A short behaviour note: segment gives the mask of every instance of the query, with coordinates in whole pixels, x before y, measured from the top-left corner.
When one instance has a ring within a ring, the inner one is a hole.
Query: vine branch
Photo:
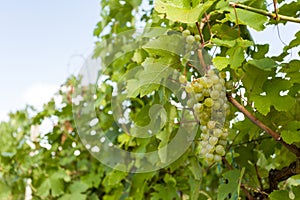
[[[298,18],[291,17],[283,15],[278,14],[278,12],[274,11],[277,13],[270,13],[266,11],[259,9],[248,6],[241,4],[233,2],[230,2],[229,5],[236,8],[240,8],[246,10],[256,13],[266,16],[267,16],[278,21],[281,20],[293,22],[298,23],[300,23],[300,19]]]
[[[278,189],[278,183],[287,179],[294,175],[300,174],[300,158],[297,158],[297,160],[293,162],[288,166],[283,168],[280,170],[275,169],[271,169],[269,173],[269,178],[270,192],[271,192]]]
[[[251,121],[256,125],[263,130],[278,142],[287,148],[290,152],[294,153],[297,157],[300,157],[300,150],[297,146],[290,144],[288,144],[284,141],[283,140],[279,134],[274,131],[262,122],[251,113],[242,105],[233,98],[230,93],[227,93],[227,98],[229,102],[233,105],[240,111]]]

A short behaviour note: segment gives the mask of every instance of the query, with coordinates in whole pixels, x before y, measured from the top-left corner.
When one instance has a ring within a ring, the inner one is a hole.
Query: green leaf
[[[283,63],[283,67],[282,71],[283,73],[287,73],[286,77],[289,77],[291,82],[294,83],[300,83],[300,75],[299,77],[300,71],[300,61],[298,60],[293,60],[288,63],[284,64]]]
[[[240,175],[240,171],[235,169],[236,170],[229,171],[223,174],[223,178],[225,181],[226,182],[219,185],[218,194],[218,200],[223,200],[227,198],[230,194],[230,200],[233,200],[238,198],[239,182]]]
[[[83,182],[79,181],[77,181],[73,183],[69,186],[69,190],[72,192],[70,193],[81,193],[86,191],[89,187],[88,185]]]
[[[281,111],[289,111],[294,105],[296,101],[295,99],[288,95],[282,96],[279,94],[283,91],[287,91],[292,85],[291,81],[280,79],[282,78],[277,78],[268,81],[264,83],[264,90],[266,93],[266,95],[253,95],[252,98],[254,101],[255,108],[261,113],[266,116],[270,111],[270,106],[274,106],[276,110]]]
[[[281,137],[282,135],[283,140],[289,144],[291,144],[295,142],[300,142],[300,121],[294,121],[290,122],[283,128],[286,129],[281,132]]]
[[[227,47],[229,48],[235,46],[236,42],[235,40],[222,40],[217,38],[213,38],[211,41],[213,42],[211,43],[217,44],[215,45]]]
[[[255,94],[259,94],[263,92],[263,87],[264,83],[270,75],[271,73],[267,71],[264,71],[249,64],[246,64],[244,68],[245,70],[245,74],[242,80],[244,87],[245,85],[246,91],[246,92],[252,95]]]
[[[266,71],[270,71],[271,69],[276,67],[278,66],[276,62],[270,58],[261,58],[263,59],[254,60],[250,60],[248,63],[254,66],[256,66],[256,67]]]
[[[289,194],[287,190],[275,190],[277,191],[273,191],[269,196],[271,200],[277,200],[290,199],[289,196]]]
[[[148,58],[143,64],[143,70],[136,74],[136,79],[132,79],[127,81],[127,93],[128,91],[127,97],[136,97],[140,94],[141,98],[142,97],[152,92],[155,91],[159,88],[163,81],[167,81],[167,77],[174,74],[175,73],[173,69],[167,65],[160,63],[159,63],[155,61],[157,60]]]
[[[194,23],[198,21],[199,16],[203,15],[207,9],[209,9],[214,2],[215,1],[208,1],[203,4],[199,4],[193,5],[193,7],[190,6],[189,2],[176,0],[177,1],[167,0],[155,0],[154,5],[154,7],[157,12],[166,14],[166,18],[172,20],[172,21],[176,21],[184,23]]]
[[[230,58],[229,59],[229,63],[231,68],[236,70],[239,67],[241,67],[242,63],[243,62],[245,58],[244,57],[244,50],[243,48],[239,46],[234,46],[236,47],[231,48],[227,51],[227,55],[228,54]]]
[[[58,200],[85,200],[87,199],[87,195],[78,193],[74,193],[70,194],[66,194],[59,198]]]
[[[215,67],[220,71],[227,67],[229,64],[230,63],[229,58],[224,57],[220,57],[218,56],[214,58],[212,59],[214,60],[212,60]]]
[[[266,16],[245,10],[237,8],[236,9],[236,14],[235,13],[234,9],[230,9],[230,13],[228,14],[226,14],[227,19],[235,23],[236,21],[236,15],[237,14],[238,19],[238,23],[242,25],[247,25],[254,29],[258,31],[261,31],[265,29],[264,23],[265,24],[268,20],[268,18]]]

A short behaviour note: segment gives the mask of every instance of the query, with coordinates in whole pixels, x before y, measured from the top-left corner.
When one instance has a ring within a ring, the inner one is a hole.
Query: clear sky
[[[42,103],[46,102],[71,73],[78,71],[82,65],[84,60],[93,50],[95,39],[93,36],[93,30],[100,19],[99,15],[100,11],[99,0],[6,0],[0,0],[0,92],[1,96],[0,101],[0,120],[4,119],[6,114],[10,111],[15,111],[25,107],[26,103],[34,105],[41,108]],[[280,41],[277,34],[277,28],[274,26],[260,33],[253,32],[253,37],[258,44],[271,43],[270,54],[275,55],[281,51],[284,45]],[[294,37],[294,34],[299,30],[300,26],[293,24],[279,27],[281,37],[287,45]]]
[[[70,74],[77,71],[81,66],[83,62],[83,58],[88,56],[92,52],[94,44],[93,30],[99,20],[100,8],[98,0],[28,0],[11,0],[7,1],[1,0],[0,4],[0,92],[1,96],[0,101],[0,120],[4,118],[5,113],[19,109],[24,107],[26,103],[33,104],[40,106],[43,101],[47,101],[50,97],[66,79]]]

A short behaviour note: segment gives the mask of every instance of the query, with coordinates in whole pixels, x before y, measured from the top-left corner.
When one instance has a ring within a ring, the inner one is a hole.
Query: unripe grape
[[[193,89],[195,93],[199,93],[202,92],[203,88],[203,86],[197,82],[196,81],[193,85],[194,88]]]
[[[209,121],[207,124],[207,128],[210,129],[214,129],[216,125],[216,121]]]
[[[215,110],[219,110],[221,108],[221,104],[218,102],[214,102],[213,105],[213,109]]]
[[[208,153],[207,155],[206,153],[206,158],[208,162],[212,162],[214,159],[214,155],[210,153]]]
[[[212,76],[215,75],[215,71],[213,69],[209,69],[207,72],[208,76]]]
[[[204,99],[204,97],[202,93],[197,93],[199,94],[195,94],[195,98],[197,102],[203,101]]]
[[[215,90],[214,90],[212,91],[211,91],[210,95],[213,100],[215,100],[219,98],[220,96],[219,92]]]
[[[221,129],[217,128],[215,129],[214,129],[213,133],[215,137],[220,138],[223,133],[223,131]]]
[[[227,143],[227,141],[223,139],[221,139],[218,141],[218,145],[219,144],[223,146],[225,146]]]
[[[195,40],[194,36],[190,35],[189,34],[186,38],[186,42],[191,45],[192,44],[196,41]]]
[[[204,95],[202,96],[209,97],[210,95],[209,90],[207,89],[203,89],[202,94]]]
[[[195,39],[198,43],[201,39],[200,35],[195,35]]]
[[[226,152],[225,151],[224,147],[221,145],[217,145],[215,149],[216,153],[222,156],[224,156]]]
[[[206,98],[204,101],[204,105],[208,107],[212,107],[213,104],[213,100],[210,98]]]
[[[186,76],[182,75],[179,76],[179,81],[181,84],[185,84],[187,81]]]
[[[214,88],[214,89],[218,91],[222,91],[224,87],[221,83],[219,83],[215,85]]]
[[[185,87],[186,92],[190,93],[193,92],[193,88],[191,84],[192,83],[187,83]]]
[[[189,36],[191,34],[189,30],[185,30],[182,32],[182,36],[185,37]]]
[[[222,79],[225,79],[226,77],[226,72],[220,72],[219,75]]]
[[[201,113],[199,112],[203,111],[204,107],[203,104],[199,103],[195,103],[197,104],[194,104],[193,108],[195,112]]]
[[[214,162],[218,162],[222,161],[222,157],[219,155],[214,155],[214,160],[213,158]]]
[[[214,137],[210,137],[209,139],[209,143],[213,146],[215,146],[218,142],[218,138],[213,136]]]

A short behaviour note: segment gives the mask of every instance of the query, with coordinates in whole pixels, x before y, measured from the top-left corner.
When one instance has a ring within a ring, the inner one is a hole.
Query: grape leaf
[[[278,66],[276,62],[270,58],[264,58],[260,59],[250,60],[248,63],[254,66],[255,66],[260,69],[267,71],[271,71],[272,68],[274,68]]]
[[[265,29],[264,23],[265,24],[268,20],[268,18],[267,17],[256,13],[241,9],[237,8],[236,9],[236,14],[235,13],[234,9],[230,9],[230,13],[228,14],[226,14],[226,18],[230,21],[235,23],[236,21],[236,15],[237,14],[238,19],[238,23],[242,25],[247,25],[254,29],[258,31],[261,31]]]
[[[229,171],[223,174],[223,178],[225,181],[225,183],[219,185],[218,194],[218,200],[225,200],[228,196],[230,200],[237,199],[238,192],[239,186],[240,171],[235,169],[236,170]]]
[[[284,141],[288,143],[288,144],[292,144],[294,142],[300,142],[300,122],[298,121],[291,121],[293,122],[289,122],[281,133],[281,135]]]
[[[271,73],[267,71],[264,71],[253,66],[249,64],[246,64],[244,68],[245,70],[245,75],[243,79],[242,80],[243,84],[245,87],[247,92],[251,94],[251,95],[255,94],[259,94],[264,91],[262,90],[264,82],[265,82],[270,75]]]
[[[277,191],[273,191],[269,196],[271,200],[277,200],[290,199],[289,196],[289,195],[288,191],[284,190],[275,190]]]
[[[202,16],[205,12],[214,2],[215,1],[208,1],[203,4],[199,4],[193,5],[194,7],[190,6],[189,2],[185,1],[180,1],[164,0],[166,1],[160,0],[156,0],[154,3],[154,7],[157,12],[166,14],[166,18],[171,20],[173,21],[177,21],[185,23],[194,23],[198,21],[199,16]]]
[[[253,95],[252,98],[254,101],[255,107],[258,111],[264,115],[267,115],[270,111],[270,106],[274,106],[276,110],[281,111],[288,111],[293,107],[295,103],[295,99],[288,95],[281,96],[280,93],[283,91],[287,91],[292,85],[291,81],[280,79],[282,78],[276,78],[265,82],[263,87],[265,92],[266,92],[266,95]]]
[[[212,60],[214,65],[217,69],[221,71],[222,70],[228,66],[229,64],[229,58],[217,56],[218,57],[213,58],[213,60]]]
[[[163,81],[166,81],[167,77],[173,74],[174,74],[174,72],[172,68],[161,63],[156,62],[155,59],[147,58],[143,64],[143,70],[142,70],[136,74],[136,79],[131,79],[127,81],[127,87],[128,97],[135,97],[139,95],[142,97],[158,89]]]
[[[283,71],[283,73],[287,73],[286,77],[289,77],[291,82],[294,83],[300,83],[300,61],[298,60],[293,60],[288,63],[283,65],[282,73]]]

